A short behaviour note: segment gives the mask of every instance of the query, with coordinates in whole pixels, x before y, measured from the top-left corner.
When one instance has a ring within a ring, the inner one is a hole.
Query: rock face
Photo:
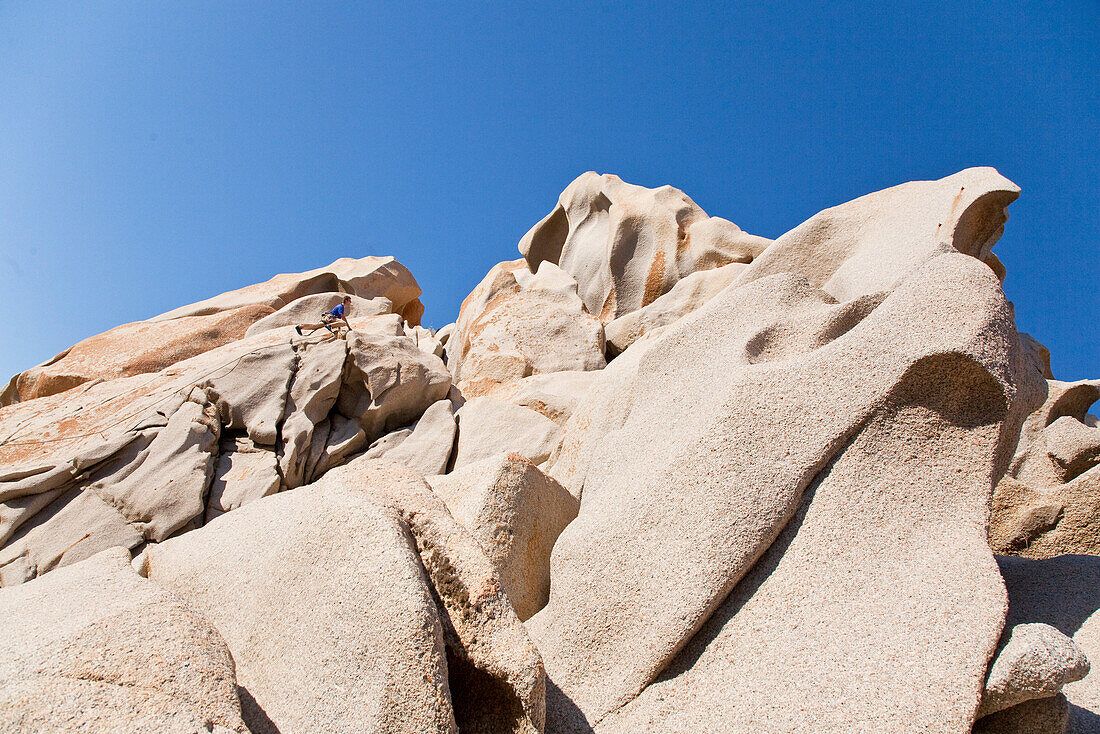
[[[884,730],[923,719],[966,726],[972,718],[989,654],[1000,632],[1004,592],[984,536],[983,509],[991,489],[1001,425],[1009,416],[1011,324],[997,281],[982,264],[958,254],[938,258],[855,327],[823,347],[798,353],[837,309],[797,280],[778,275],[716,297],[687,328],[671,331],[644,355],[634,380],[598,409],[631,410],[621,427],[598,438],[583,482],[580,514],[559,539],[553,555],[550,604],[530,622],[551,678],[592,725],[630,700],[669,666],[703,623],[710,620],[688,655],[693,669],[649,691],[619,715],[609,729],[627,731],[647,720],[675,730],[735,724],[750,730],[766,721],[782,730],[851,725],[855,730]],[[882,325],[942,323],[943,314],[966,310],[970,318],[954,317],[952,333],[918,327],[908,334]],[[596,571],[593,562],[600,546],[621,549],[616,567]],[[873,670],[879,676],[876,687],[853,702],[851,684]],[[760,335],[783,334],[782,344],[769,340],[787,359],[763,360]],[[668,379],[687,352],[694,355],[690,377]],[[861,666],[820,693],[831,669]],[[755,563],[765,578],[754,577],[723,602]],[[688,392],[713,396],[688,414]],[[550,699],[551,716],[564,715],[569,703]],[[783,330],[759,321],[788,313]],[[870,626],[876,627],[874,650],[860,643]],[[889,659],[910,659],[912,667],[891,670]],[[851,539],[842,552],[830,541],[838,535]],[[579,411],[565,430],[585,424]],[[929,550],[947,545],[952,552],[934,556]],[[631,630],[627,637],[600,630]],[[822,600],[822,587],[836,589]]]
[[[207,315],[185,317],[168,322],[144,321],[124,325],[80,342],[48,362],[15,376],[0,397],[0,406],[59,393],[93,380],[105,380],[157,372],[176,363],[218,347],[243,336],[255,321],[273,313],[271,307],[261,304],[252,304]]]
[[[0,591],[0,612],[6,632],[0,636],[0,730],[7,731],[247,731],[242,720],[233,659],[217,630],[179,597],[138,576],[130,566],[130,553],[115,547],[55,573],[37,583]]]
[[[787,732],[830,723],[859,730],[881,730],[925,720],[964,728],[972,720],[988,659],[999,632],[1004,599],[984,534],[984,513],[1003,444],[1013,440],[1028,406],[1013,407],[1013,397],[1032,393],[1037,375],[1014,374],[1020,348],[997,278],[984,264],[960,253],[984,249],[957,236],[950,251],[916,241],[925,264],[885,296],[878,268],[855,268],[839,258],[830,272],[843,272],[852,299],[841,304],[806,281],[797,238],[789,237],[787,273],[747,278],[772,248],[742,273],[740,280],[617,369],[614,361],[570,421],[551,472],[582,498],[580,513],[554,546],[550,603],[529,622],[560,698],[550,698],[550,721],[565,720],[562,730],[597,724],[665,672],[670,680],[659,682],[606,725],[626,732],[643,724],[676,731],[771,726]],[[851,700],[859,671],[821,687],[840,663],[850,669],[858,648],[861,670],[875,671],[879,685]],[[868,212],[847,204],[859,232],[879,232],[876,216],[895,217],[871,198]],[[861,244],[833,228],[854,254],[890,243]],[[847,591],[852,568],[861,568],[859,592]],[[838,554],[832,537],[859,538]],[[821,588],[835,585],[835,603],[822,603]],[[868,628],[876,628],[874,650],[861,643]],[[885,675],[899,655],[913,664]],[[950,692],[930,676],[950,678],[957,687]],[[606,567],[607,547],[617,548],[614,566]],[[930,686],[944,695],[934,703],[925,695]],[[953,548],[947,555],[928,555],[938,547]]]
[[[586,393],[601,373],[588,371],[565,371],[533,376],[499,385],[486,396],[530,409],[563,426],[571,416],[578,403],[583,400]]]
[[[1017,330],[1001,285],[1005,270],[991,251],[1019,189],[991,168],[890,188],[823,211],[774,241],[746,234],[670,187],[648,189],[588,172],[569,185],[552,212],[519,242],[523,259],[497,264],[463,302],[456,321],[437,331],[420,326],[419,286],[393,258],[342,259],[321,270],[275,278],[94,337],[12,380],[0,403],[0,619],[13,621],[0,640],[0,730],[518,732],[1025,732],[1100,731],[1100,692],[1090,665],[1100,658],[1100,420],[1086,412],[1100,396],[1100,381],[1058,382],[1043,345]],[[344,336],[294,331],[351,294],[351,330]]]

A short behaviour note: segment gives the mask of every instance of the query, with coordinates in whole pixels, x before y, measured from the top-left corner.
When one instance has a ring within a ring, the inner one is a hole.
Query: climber
[[[303,335],[303,329],[307,329],[310,334],[314,331],[323,327],[333,334],[334,336],[338,336],[338,332],[333,330],[332,325],[339,321],[343,321],[343,325],[350,331],[350,325],[347,320],[347,314],[351,307],[351,295],[346,295],[341,303],[328,312],[322,314],[320,323],[296,325],[295,329],[299,336]]]

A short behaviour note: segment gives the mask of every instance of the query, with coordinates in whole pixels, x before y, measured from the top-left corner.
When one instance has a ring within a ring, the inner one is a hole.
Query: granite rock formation
[[[972,168],[936,181],[910,182],[825,210],[772,242],[704,212],[679,189],[639,187],[590,171],[569,185],[550,214],[519,240],[520,259],[496,264],[464,301],[454,323],[434,331],[421,325],[420,287],[393,257],[345,258],[317,271],[283,275],[94,336],[13,378],[0,397],[0,590],[0,732],[38,730],[508,732],[1100,732],[1100,689],[1090,671],[1100,648],[1100,421],[1087,411],[1100,396],[1100,381],[1059,382],[1042,345],[1019,331],[1001,285],[1006,271],[992,251],[1020,189],[991,168]],[[351,294],[348,334],[294,332]]]

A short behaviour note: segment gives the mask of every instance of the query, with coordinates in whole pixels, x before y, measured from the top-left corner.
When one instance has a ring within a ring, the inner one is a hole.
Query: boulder
[[[550,587],[550,555],[558,535],[577,514],[578,501],[558,483],[544,474],[528,459],[520,454],[510,453],[481,460],[443,476],[427,477],[433,491],[441,497],[454,517],[472,533],[492,563],[519,618],[525,621],[546,604]]]
[[[770,245],[770,240],[745,233],[733,223],[717,217],[710,217],[682,191],[668,186],[651,189],[626,183],[615,175],[586,172],[572,182],[560,196],[556,208],[522,237],[518,247],[532,273],[546,262],[555,263],[577,280],[580,296],[588,311],[606,323],[649,304],[670,290],[680,278],[697,271],[716,268],[732,262],[749,263]]]
[[[1100,558],[1086,555],[1066,555],[1048,559],[1032,559],[1004,556],[996,557],[1007,588],[1009,604],[1005,628],[1011,630],[1018,625],[1039,623],[1050,625],[1071,639],[1090,661],[1100,661]],[[1067,683],[1062,690],[1069,703],[1069,732],[1097,732],[1100,719],[1100,678],[1093,672],[1080,680]],[[1052,702],[1050,708],[1054,710],[1054,696],[1039,700]],[[1031,730],[1039,734],[1044,730],[1037,727]],[[1022,706],[1039,702],[1030,701]]]
[[[0,615],[7,631],[0,638],[0,730],[7,732],[52,731],[82,731],[247,732],[242,717],[232,656],[216,629],[177,596],[138,576],[130,566],[130,554],[121,548],[112,548],[32,583],[0,591]]]
[[[451,387],[451,376],[441,359],[418,349],[414,341],[406,337],[386,337],[367,335],[354,331],[347,336],[348,360],[344,374],[344,383],[335,406],[343,416],[358,420],[368,440],[372,441],[390,431],[416,421],[430,405],[446,397]]]
[[[390,483],[388,493],[414,537],[424,567],[442,609],[451,693],[460,732],[543,732],[545,719],[545,676],[540,655],[514,613],[497,574],[476,540],[452,517],[442,501],[422,479],[406,472],[402,475],[411,481]],[[348,473],[336,481],[370,472],[369,464],[385,462],[362,462],[357,466],[349,465]],[[391,464],[372,471],[389,473],[397,469]]]
[[[334,293],[349,294],[366,299],[381,297],[388,299],[393,305],[393,311],[401,315],[411,324],[418,324],[424,308],[418,299],[422,291],[409,271],[392,257],[371,257],[357,258],[340,258],[328,266],[296,274],[279,274],[267,281],[232,291],[161,314],[149,321],[166,321],[188,316],[211,314],[251,305],[265,305],[277,311],[294,301],[309,295]]]
[[[284,327],[319,322],[321,314],[326,313],[342,303],[345,293],[319,293],[312,295],[304,296],[291,302],[254,323],[248,329],[245,335],[250,336],[261,332]],[[393,313],[393,305],[387,298],[377,297],[369,299],[351,295],[352,301],[346,315],[353,328],[358,328],[361,322],[366,322],[374,317],[389,315]]]
[[[1058,694],[1047,698],[1032,699],[1012,707],[981,718],[974,723],[973,734],[1065,734],[1070,716],[1070,706],[1064,694]],[[1095,731],[1095,725],[1090,728],[1076,727],[1073,732],[1083,734]]]
[[[1071,639],[1052,626],[1042,623],[1024,623],[1005,630],[998,650],[991,664],[977,717],[983,717],[1033,699],[1056,696],[1067,683],[1081,680],[1089,672],[1090,664],[1084,653]]]
[[[735,280],[746,267],[746,263],[734,262],[715,269],[698,271],[687,275],[680,280],[666,293],[639,309],[628,313],[607,323],[605,327],[605,336],[609,354],[618,355],[643,336],[652,335],[700,307]]]
[[[374,443],[366,453],[369,458],[382,458],[403,465],[425,476],[441,474],[446,470],[452,451],[457,427],[450,401],[445,399],[432,404],[412,427],[388,434]]]
[[[186,317],[169,322],[143,321],[126,324],[81,341],[48,362],[13,377],[9,385],[0,396],[0,406],[56,394],[94,380],[106,380],[158,372],[176,363],[219,347],[242,337],[253,323],[273,312],[269,306],[256,304],[207,315]]]
[[[1100,517],[1100,431],[1095,418],[1085,413],[1095,394],[1093,383],[1085,382],[1067,390],[1063,383],[1048,382],[1048,394],[1043,406],[1026,419],[1022,437],[1008,474],[999,483],[994,494],[990,522],[990,542],[996,552],[1043,558],[1066,554],[1100,554],[1100,542],[1096,530]]]
[[[957,253],[934,258],[876,306],[857,299],[841,305],[800,278],[781,274],[726,289],[690,317],[659,336],[630,369],[604,372],[613,389],[592,388],[566,427],[553,475],[561,468],[581,500],[579,515],[559,537],[552,557],[550,602],[528,622],[552,681],[548,718],[550,731],[598,723],[629,703],[605,725],[609,731],[771,729],[787,731],[811,727],[888,730],[892,727],[958,729],[970,726],[1004,613],[1003,589],[985,538],[984,517],[1002,445],[1022,420],[1008,402],[1017,389],[1013,352],[1020,346],[997,278],[977,260]],[[677,671],[636,698],[667,669]]]
[[[543,263],[535,275],[527,270],[522,260],[497,264],[463,302],[452,336],[447,343],[448,364],[457,384],[468,397],[484,394],[497,385],[532,375],[571,370],[596,370],[605,366],[603,325],[587,311],[577,293],[577,282],[553,263]]]
[[[495,455],[514,452],[526,457],[536,464],[545,462],[558,443],[561,429],[555,422],[531,409],[489,397],[476,397],[467,401],[458,412],[458,433],[452,468],[456,469]]]
[[[1067,483],[1100,464],[1100,429],[1097,425],[1095,416],[1086,415],[1079,418],[1075,416],[1063,416],[1056,419],[1041,432],[1038,441],[1030,447],[1023,461],[1015,467],[1014,476],[1021,481],[1037,485],[1051,485]]]
[[[392,431],[372,442],[368,448],[363,454],[364,458],[371,459],[381,459],[389,452],[401,445],[412,433],[412,427],[407,427]]]
[[[313,466],[312,476],[318,478],[332,468],[341,465],[355,455],[363,452],[370,444],[367,440],[366,433],[357,420],[345,416],[336,410],[330,416],[315,427],[314,432],[315,439],[323,441],[323,445],[316,454],[316,462]]]
[[[244,719],[253,732],[280,731],[513,731],[541,731],[542,674],[537,655],[510,609],[485,557],[416,475],[391,463],[359,460],[333,471],[312,485],[258,500],[197,531],[148,548],[145,569],[149,579],[175,591],[213,622],[233,652],[244,703]]]

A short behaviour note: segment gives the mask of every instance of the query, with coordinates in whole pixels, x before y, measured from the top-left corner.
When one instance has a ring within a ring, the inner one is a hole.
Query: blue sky
[[[552,208],[561,189],[583,170],[616,173],[632,183],[681,187],[710,214],[724,216],[752,233],[775,237],[822,209],[906,180],[941,177],[971,165],[993,165],[1024,189],[996,251],[1009,269],[1005,289],[1017,308],[1018,325],[1051,348],[1056,378],[1100,377],[1100,310],[1096,295],[1100,233],[1100,2],[1075,3],[716,3],[527,3],[0,2],[0,380],[90,335],[271,276],[324,265],[340,256],[393,254],[413,271],[425,292],[425,323],[438,327],[454,319],[460,301],[495,262],[515,258],[520,236]]]

